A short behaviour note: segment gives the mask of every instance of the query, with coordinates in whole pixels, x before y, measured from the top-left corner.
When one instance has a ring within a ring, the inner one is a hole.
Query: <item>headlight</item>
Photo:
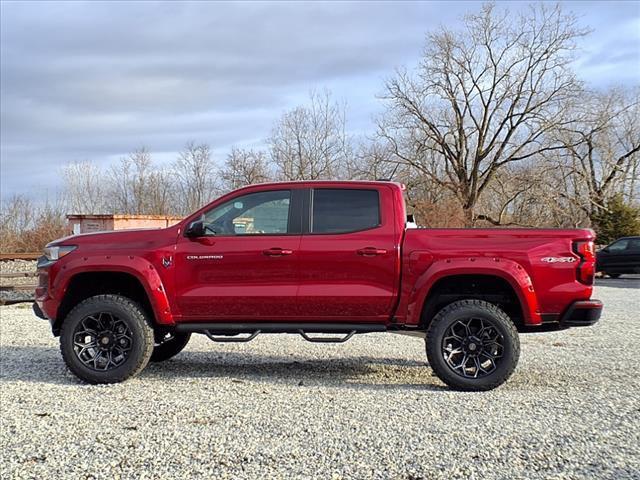
[[[48,246],[44,248],[44,256],[50,261],[55,261],[61,258],[70,253],[78,247],[76,246]]]

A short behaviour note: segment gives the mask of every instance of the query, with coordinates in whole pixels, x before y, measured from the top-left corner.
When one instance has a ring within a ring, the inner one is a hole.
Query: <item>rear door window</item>
[[[618,253],[623,251],[627,248],[629,241],[628,239],[624,239],[616,242],[612,244],[608,247],[608,250],[613,253]]]
[[[377,190],[357,189],[314,189],[312,195],[311,220],[310,225],[311,233],[320,234],[334,234],[360,231],[378,227],[381,223],[379,194]]]
[[[627,248],[630,252],[635,253],[640,253],[640,239],[631,239]]]

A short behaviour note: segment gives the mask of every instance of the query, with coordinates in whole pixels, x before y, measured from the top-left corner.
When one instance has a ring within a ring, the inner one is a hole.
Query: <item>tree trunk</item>
[[[472,206],[465,206],[467,205],[463,206],[463,215],[465,226],[466,228],[470,228],[473,227],[474,223],[474,207]]]

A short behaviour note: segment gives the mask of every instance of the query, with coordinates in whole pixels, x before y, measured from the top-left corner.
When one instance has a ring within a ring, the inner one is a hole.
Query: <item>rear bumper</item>
[[[573,302],[561,317],[559,322],[561,327],[567,327],[590,326],[598,322],[601,316],[603,308],[603,303],[599,300],[585,300]]]

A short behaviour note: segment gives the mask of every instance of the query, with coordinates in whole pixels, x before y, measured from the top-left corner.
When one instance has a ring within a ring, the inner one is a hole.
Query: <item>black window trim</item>
[[[331,187],[319,187],[315,188],[309,188],[308,193],[305,197],[308,204],[303,207],[306,214],[303,224],[302,235],[345,235],[377,229],[383,226],[381,202],[380,190],[375,188],[363,188],[351,187],[347,188]],[[365,228],[338,232],[312,232],[313,218],[313,204],[314,194],[316,190],[358,190],[373,191],[376,193],[378,201],[378,223],[377,225]]]
[[[230,202],[247,195],[262,193],[288,191],[290,194],[289,198],[290,200],[288,216],[287,233],[261,233],[239,234],[219,234],[204,235],[208,238],[247,238],[262,237],[285,236],[298,236],[302,234],[303,214],[302,202],[304,189],[282,188],[276,188],[278,189],[260,190],[241,194],[228,199],[225,203]],[[204,218],[204,215],[213,209],[210,209],[202,212],[200,218]],[[186,233],[187,228],[185,228],[184,237]],[[191,220],[190,223],[195,220]]]

